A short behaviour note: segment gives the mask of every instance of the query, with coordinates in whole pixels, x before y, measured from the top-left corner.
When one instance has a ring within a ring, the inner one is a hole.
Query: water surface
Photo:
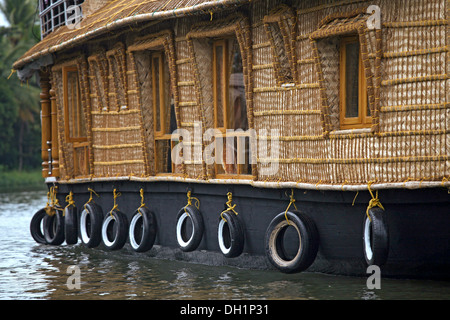
[[[381,279],[381,290],[367,288],[366,278],[343,277],[311,273],[286,275],[273,270],[245,270],[229,267],[214,267],[175,261],[162,260],[133,252],[128,245],[120,251],[110,252],[101,248],[89,249],[80,244],[74,245],[49,246],[38,244],[32,239],[29,230],[29,223],[34,213],[45,205],[47,200],[45,192],[17,192],[0,194],[0,300],[58,299],[160,299],[169,300],[193,299],[197,300],[224,299],[285,299],[332,300],[336,299],[357,300],[380,299],[380,300],[411,299],[450,300],[450,282],[437,281]],[[68,266],[76,266],[80,271],[80,288],[70,289],[67,285],[69,277],[73,274],[67,272]]]

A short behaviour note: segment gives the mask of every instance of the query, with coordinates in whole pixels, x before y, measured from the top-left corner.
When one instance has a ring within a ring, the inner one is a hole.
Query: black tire
[[[129,230],[130,244],[133,250],[137,252],[145,252],[149,250],[153,247],[156,237],[157,229],[156,218],[152,211],[144,207],[135,211],[132,218],[130,223]]]
[[[44,236],[41,226],[42,221],[47,214],[44,207],[43,209],[38,210],[33,216],[30,223],[30,232],[32,237],[37,243],[41,244],[45,244],[47,243]]]
[[[381,266],[385,264],[387,260],[389,251],[389,233],[384,210],[378,207],[369,209],[370,220],[366,214],[363,224],[363,240],[364,256],[367,264]]]
[[[277,215],[271,222],[266,232],[265,239],[265,249],[267,257],[271,264],[283,273],[292,273],[301,272],[309,268],[314,261],[317,255],[319,244],[319,239],[316,227],[312,219],[311,219],[303,213],[298,211],[288,211],[286,214],[289,221],[289,224],[287,220],[284,212]],[[289,226],[294,227],[298,234],[299,240],[299,247],[295,256],[291,259],[288,258],[284,248],[284,234]]]
[[[238,257],[243,251],[244,247],[244,229],[242,224],[240,220],[237,215],[232,212],[224,212],[221,216],[218,223],[217,232],[219,247],[223,255],[228,258]]]
[[[185,208],[181,208],[177,216],[177,222],[176,231],[177,241],[179,246],[181,250],[186,252],[193,251],[198,247],[202,239],[204,231],[204,227],[203,220],[202,216],[200,212],[196,207],[190,205]],[[190,237],[187,241],[185,240],[186,236],[183,228],[184,222],[188,217],[192,223],[192,233]]]
[[[102,208],[98,205],[91,202],[86,204],[80,216],[79,227],[82,242],[89,248],[93,248],[98,246],[102,240],[101,236],[101,232],[103,220],[103,215]]]
[[[114,210],[107,214],[104,219],[102,225],[102,239],[103,243],[108,250],[119,250],[124,246],[128,236],[128,222],[127,218],[125,214],[118,210]]]
[[[317,255],[317,253],[319,249],[320,239],[318,230],[316,225],[314,221],[311,217],[306,214],[302,214],[302,218],[306,225],[309,230],[309,232],[311,239],[311,252],[312,252],[316,253],[314,254],[309,255],[310,259],[304,263],[309,266],[311,266],[315,259]]]
[[[71,205],[64,209],[65,236],[66,242],[69,245],[76,244],[78,241],[78,211],[76,207]]]
[[[44,234],[45,239],[47,244],[54,245],[59,245],[63,243],[65,239],[64,222],[63,211],[54,209],[54,215],[47,215],[43,218]]]

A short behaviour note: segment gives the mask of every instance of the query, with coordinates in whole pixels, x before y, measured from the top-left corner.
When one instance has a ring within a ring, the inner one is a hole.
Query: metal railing
[[[81,10],[75,10],[77,9],[81,9],[80,5],[85,1],[83,0],[39,0],[40,21],[41,25],[41,39],[42,39],[62,25],[66,25],[69,23],[73,24],[73,21],[78,21],[82,18]]]

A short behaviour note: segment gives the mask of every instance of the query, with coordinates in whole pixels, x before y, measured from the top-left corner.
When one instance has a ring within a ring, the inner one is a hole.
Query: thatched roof
[[[222,9],[236,7],[251,0],[142,0],[108,0],[104,6],[89,14],[81,21],[79,28],[75,28],[71,29],[66,26],[62,26],[44,38],[44,39],[34,46],[17,61],[13,64],[13,69],[18,70],[30,63],[47,55],[76,46],[85,41],[101,35],[107,32],[135,23],[161,19],[168,19],[182,16],[200,14],[208,14]],[[86,0],[87,3],[94,0]]]

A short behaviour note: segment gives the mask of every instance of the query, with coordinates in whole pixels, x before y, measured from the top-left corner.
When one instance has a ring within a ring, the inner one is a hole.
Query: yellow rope
[[[359,194],[359,191],[357,191],[357,192],[352,203],[352,206],[354,206],[357,198]]]
[[[186,207],[192,205],[192,199],[196,200],[195,206],[198,210],[199,209],[200,203],[199,199],[195,197],[191,197],[191,191],[188,191],[187,194],[187,203],[185,207],[184,208],[185,213],[189,216],[188,212],[186,211]]]
[[[73,199],[73,193],[71,190],[70,193],[67,195],[65,200],[68,204],[64,209],[63,216],[65,216],[65,209],[66,209],[70,206],[71,206],[75,207],[75,203]]]
[[[377,206],[381,208],[383,210],[385,210],[378,198],[378,191],[377,189],[375,197],[371,189],[371,185],[375,182],[374,181],[370,181],[368,184],[368,189],[372,197],[372,198],[369,202],[369,204],[366,211],[366,214],[369,219],[369,221],[372,221],[369,214],[369,210]]]
[[[297,210],[297,208],[295,204],[295,201],[293,189],[291,189],[291,195],[289,196],[290,198],[290,202],[285,212],[285,216],[286,220],[288,223],[288,225],[290,225],[290,221],[288,220],[287,213],[291,205],[293,205],[296,210]]]
[[[54,207],[50,206],[49,206],[45,208],[45,211],[47,215],[52,216],[56,213],[56,211]]]
[[[86,205],[91,202],[93,201],[93,192],[98,198],[99,196],[93,189],[89,188],[88,189],[89,193],[90,191],[90,196],[87,203],[84,205],[84,209],[86,209]]]
[[[47,202],[45,210],[46,212],[49,216],[53,216],[56,212],[56,210],[63,211],[59,204],[59,201],[56,196],[57,196],[57,186],[52,186],[54,187],[50,187],[49,191],[47,194]]]
[[[112,213],[114,210],[118,208],[118,204],[116,203],[116,199],[121,196],[121,193],[120,192],[116,192],[116,189],[114,189],[113,192],[113,203],[114,203],[113,207],[110,212],[111,217],[114,219],[114,217]]]
[[[450,177],[448,178],[444,176],[442,179],[442,186],[444,186],[446,182],[448,182],[450,179]],[[448,187],[448,194],[450,194],[450,187]]]
[[[139,214],[142,216],[142,214],[140,210],[142,208],[146,207],[146,204],[144,202],[144,191],[141,187],[140,191],[141,203],[141,204],[139,208],[138,209]]]
[[[52,204],[52,199],[51,195],[52,189],[54,187],[51,187],[49,192],[47,192],[47,201],[45,209],[47,215],[52,216],[53,216],[55,212],[52,209],[51,202]]]
[[[234,212],[236,216],[237,215],[239,214],[233,209],[237,206],[235,205],[237,204],[231,205],[232,201],[232,194],[233,193],[229,192],[227,194],[228,202],[227,200],[226,204],[228,207],[227,209],[221,212],[221,218],[226,222],[228,221],[223,217],[223,213],[230,211]]]

